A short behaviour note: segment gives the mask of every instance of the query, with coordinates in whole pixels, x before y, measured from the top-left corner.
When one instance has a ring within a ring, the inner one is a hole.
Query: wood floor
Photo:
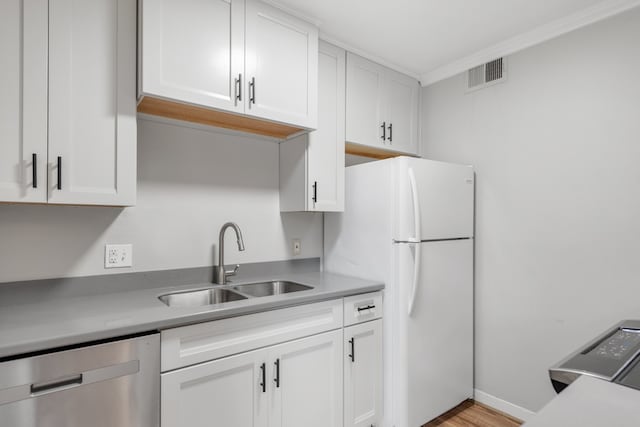
[[[521,426],[522,422],[512,417],[481,404],[477,403],[472,400],[468,400],[445,414],[426,424],[422,427],[514,427]]]

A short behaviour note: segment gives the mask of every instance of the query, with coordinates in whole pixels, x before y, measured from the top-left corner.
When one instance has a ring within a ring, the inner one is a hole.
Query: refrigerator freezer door
[[[474,175],[472,167],[422,159],[404,157],[398,159],[396,174],[398,197],[397,201],[398,219],[394,239],[399,240],[405,240],[412,237],[418,237],[422,240],[447,239],[473,236],[474,204]],[[409,170],[412,170],[415,178],[419,203],[420,221],[420,236],[415,236],[414,213],[413,201]]]
[[[447,411],[473,395],[473,239],[422,243],[418,260],[414,244],[396,244],[398,285],[394,290],[396,307],[393,311],[392,340],[397,350],[393,361],[394,395],[394,422],[397,427],[418,427]],[[412,316],[407,315],[415,261],[421,263]]]

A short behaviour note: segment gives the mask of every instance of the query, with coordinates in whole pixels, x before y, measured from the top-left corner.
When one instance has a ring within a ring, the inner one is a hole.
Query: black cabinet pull
[[[382,133],[381,139],[383,140],[383,143],[386,139],[386,122],[383,122],[381,126],[383,132]]]
[[[280,386],[280,360],[278,359],[277,358],[274,364],[276,369],[276,375],[274,379],[277,388],[281,387]]]
[[[242,99],[242,76],[241,72],[236,80],[235,78],[236,92],[236,101],[241,101]]]
[[[351,360],[353,364],[355,361],[355,338],[352,337],[349,341],[351,348],[351,352],[348,356]]]
[[[317,191],[318,185],[317,181],[314,181],[313,188],[313,194],[312,201],[315,203],[317,203]]]
[[[376,307],[375,305],[369,305],[362,307],[358,307],[357,310],[359,312],[372,309]]]
[[[33,188],[37,188],[37,154],[33,152],[32,157],[32,186]]]
[[[391,142],[392,142],[392,123],[390,123],[388,127],[389,134],[388,141]]]
[[[261,372],[261,376],[262,380],[260,383],[261,389],[262,387],[262,392],[265,393],[266,391],[266,364],[264,363],[262,363],[261,367],[260,365]]]
[[[249,94],[250,98],[249,99],[250,103],[254,104],[255,106],[255,77],[252,77],[251,81],[249,84]]]
[[[57,156],[57,189],[60,190],[62,189],[62,160],[61,156]]]

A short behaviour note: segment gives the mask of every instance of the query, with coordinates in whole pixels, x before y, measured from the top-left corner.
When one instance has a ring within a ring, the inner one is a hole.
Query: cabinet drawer
[[[346,326],[380,318],[382,317],[383,309],[382,304],[383,300],[382,296],[382,292],[372,292],[374,293],[362,294],[344,298],[344,325]]]
[[[224,319],[161,331],[161,368],[162,372],[214,359],[327,331],[341,328],[343,324],[343,310],[342,299],[334,300]]]

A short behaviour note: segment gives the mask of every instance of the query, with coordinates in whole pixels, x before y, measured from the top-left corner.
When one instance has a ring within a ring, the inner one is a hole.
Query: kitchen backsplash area
[[[136,207],[119,208],[60,206],[0,205],[0,283],[14,281],[207,266],[214,265],[219,228],[226,221],[238,222],[243,231],[246,249],[243,253],[233,249],[233,236],[229,233],[225,263],[247,263],[294,259],[291,239],[301,239],[301,251],[295,258],[319,257],[322,252],[322,215],[318,213],[279,213],[278,143],[257,138],[222,133],[143,119],[138,119],[138,194]],[[133,268],[104,269],[105,244],[129,244],[133,244]]]

